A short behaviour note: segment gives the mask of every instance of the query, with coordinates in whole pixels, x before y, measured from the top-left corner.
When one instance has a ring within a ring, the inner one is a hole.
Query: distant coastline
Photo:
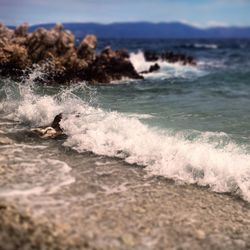
[[[250,38],[250,27],[239,27],[235,26],[227,27],[220,27],[200,28],[179,22],[168,22],[170,23],[163,22],[159,23],[143,22],[126,22],[106,24],[94,23],[63,23],[64,27],[72,31],[76,37],[83,37],[88,34],[93,34],[100,38],[146,38],[151,39],[158,38],[169,39],[174,38],[181,39],[179,38],[209,39],[226,39],[235,38],[239,39],[244,38]],[[55,23],[44,23],[30,26],[30,32],[32,32],[39,27],[43,27],[49,29],[55,26]],[[14,26],[9,26],[10,28],[14,28]]]

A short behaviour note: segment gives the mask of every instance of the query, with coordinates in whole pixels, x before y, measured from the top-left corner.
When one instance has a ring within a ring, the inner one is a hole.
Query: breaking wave
[[[56,94],[39,94],[35,86],[29,82],[28,84],[7,83],[1,89],[1,95],[5,94],[5,99],[1,102],[0,111],[7,118],[29,125],[29,127],[48,124],[52,121],[53,117],[59,113],[63,112],[63,118],[61,125],[68,136],[63,145],[79,152],[91,151],[95,154],[123,158],[127,163],[142,165],[151,175],[160,175],[182,183],[196,184],[209,187],[215,192],[226,192],[239,195],[250,202],[250,155],[232,141],[228,135],[220,133],[200,132],[198,136],[190,140],[188,135],[194,132],[177,133],[144,124],[138,117],[115,112],[109,112],[97,107],[92,106],[81,98],[76,93],[87,91],[86,87],[83,83],[66,89],[62,89]]]
[[[200,69],[195,66],[187,65],[183,65],[179,63],[169,63],[165,61],[159,60],[158,59],[157,64],[160,66],[160,70],[155,72],[144,74],[143,73],[144,77],[149,78],[158,78],[162,79],[179,78],[177,77],[184,78],[193,78],[201,76],[205,74],[205,72],[201,69]],[[142,51],[138,51],[138,52],[130,54],[130,59],[137,72],[141,72],[149,70],[150,66],[156,63],[157,62],[150,62],[146,61],[144,55]]]

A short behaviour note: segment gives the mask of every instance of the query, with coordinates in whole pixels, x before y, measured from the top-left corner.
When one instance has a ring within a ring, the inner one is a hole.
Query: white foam
[[[4,189],[0,191],[0,197],[10,197],[21,196],[38,195],[44,192],[44,188],[42,187],[35,187],[33,188],[32,188],[24,190],[8,189]]]
[[[218,45],[216,44],[206,44],[202,43],[204,44],[200,43],[195,43],[194,46],[195,48],[199,48],[212,49],[218,49]]]
[[[137,118],[129,118],[116,112],[108,113],[88,107],[80,117],[70,116],[63,120],[62,125],[69,137],[65,145],[73,148],[79,152],[90,151],[100,155],[115,156],[123,158],[129,163],[134,164],[144,165],[149,172],[154,175],[161,175],[169,178],[188,183],[196,183],[203,186],[208,185],[213,190],[217,192],[230,192],[242,195],[245,199],[250,200],[250,155],[244,153],[234,143],[230,142],[222,148],[218,148],[215,142],[209,145],[209,138],[217,136],[213,133],[210,137],[209,133],[205,133],[204,136],[200,136],[199,140],[192,142],[186,140],[180,135],[171,136],[161,131],[149,127],[143,124]],[[219,133],[218,137],[223,136]],[[85,115],[91,113],[91,116]]]
[[[207,59],[199,60],[197,64],[199,68],[205,69],[204,68],[221,69],[226,69],[224,68],[228,67],[227,63],[225,59],[226,58],[220,58],[222,59],[218,59],[214,60],[210,59],[209,60]]]
[[[136,117],[131,117],[115,112],[107,112],[101,109],[92,107],[77,97],[68,89],[55,96],[44,96],[42,97],[28,91],[27,98],[24,92],[22,98],[12,111],[13,118],[17,117],[23,121],[28,121],[31,123],[36,123],[41,120],[40,116],[45,117],[46,122],[51,120],[59,111],[63,113],[63,119],[61,124],[68,137],[63,145],[73,148],[79,152],[90,151],[99,155],[114,156],[123,158],[127,163],[134,163],[145,166],[147,171],[151,174],[165,176],[169,178],[187,183],[196,183],[203,186],[206,185],[216,192],[226,192],[237,193],[250,202],[250,155],[245,152],[235,144],[228,138],[224,139],[225,134],[207,133],[201,134],[195,141],[189,141],[187,136],[180,134],[173,134],[150,127],[144,124]],[[211,138],[219,138],[218,143],[214,140],[210,141]],[[33,103],[28,103],[26,98],[31,99]],[[223,139],[225,144],[219,142]],[[35,109],[31,112],[31,107]]]
[[[70,175],[71,169],[65,162],[53,159],[44,158],[43,154],[37,153],[36,151],[36,158],[33,158],[33,147],[16,147],[19,145],[12,145],[12,148],[5,148],[1,147],[1,153],[4,158],[0,160],[3,160],[4,164],[4,173],[8,178],[8,182],[1,183],[0,188],[0,197],[10,197],[25,196],[36,195],[51,194],[56,192],[64,186],[69,185],[75,181],[74,177]],[[45,148],[39,148],[41,150]],[[7,156],[11,155],[11,157]]]
[[[138,51],[138,52],[130,54],[130,59],[137,72],[141,72],[149,70],[150,66],[156,63],[160,66],[160,70],[155,72],[144,74],[143,75],[144,77],[149,78],[155,78],[166,79],[178,77],[188,78],[193,77],[197,77],[201,76],[205,74],[205,72],[195,66],[189,65],[183,65],[177,62],[178,63],[169,63],[165,61],[159,60],[156,62],[147,62],[142,51]]]
[[[127,113],[128,118],[129,117],[132,117],[140,119],[150,119],[154,118],[154,116],[150,114],[146,114],[132,113]]]
[[[100,166],[110,165],[112,163],[110,161],[100,162],[102,161],[97,161],[96,160],[95,165]]]

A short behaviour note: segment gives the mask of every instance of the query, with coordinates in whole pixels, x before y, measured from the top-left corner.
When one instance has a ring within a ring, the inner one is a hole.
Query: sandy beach
[[[11,199],[1,198],[0,229],[0,249],[150,249],[250,249],[250,205],[244,201],[225,194],[216,194],[204,188],[188,185],[180,185],[161,177],[151,177],[140,167],[128,165],[119,160],[100,157],[90,154],[76,154],[71,151],[64,154],[58,152],[61,160],[74,160],[74,166],[71,165],[75,182],[50,195],[44,194],[25,197],[19,196]]]

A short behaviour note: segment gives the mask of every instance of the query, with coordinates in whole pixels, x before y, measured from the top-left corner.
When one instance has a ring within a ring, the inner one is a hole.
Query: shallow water
[[[70,153],[81,156],[87,152],[92,152],[97,156],[84,155],[87,163],[91,157],[104,157],[105,162],[115,157],[130,164],[134,164],[145,167],[146,175],[163,176],[181,183],[193,183],[208,187],[217,192],[228,192],[250,201],[250,116],[249,112],[250,100],[250,41],[206,41],[132,40],[102,40],[99,46],[109,44],[113,47],[127,47],[131,53],[131,60],[138,71],[144,71],[151,65],[144,60],[141,50],[146,49],[164,50],[169,49],[190,54],[198,59],[198,66],[185,66],[160,62],[161,71],[145,75],[145,80],[139,81],[126,80],[107,86],[86,86],[85,82],[68,87],[39,86],[33,82],[34,76],[41,73],[37,69],[29,78],[20,83],[5,79],[0,81],[0,113],[1,117],[0,126],[1,133],[13,139],[15,143],[8,145],[0,145],[1,155],[1,165],[7,165],[4,170],[9,179],[8,182],[1,181],[0,196],[12,196],[46,194],[56,193],[74,182],[74,166],[81,166],[80,162],[76,163]],[[53,140],[42,140],[29,133],[30,128],[49,124],[57,113],[63,112],[62,127],[67,135],[67,139]],[[87,165],[97,168],[103,163],[96,159]],[[121,167],[118,159],[114,161]],[[66,157],[62,160],[59,155]],[[83,170],[86,163],[82,163]],[[110,189],[106,192],[114,192]]]

